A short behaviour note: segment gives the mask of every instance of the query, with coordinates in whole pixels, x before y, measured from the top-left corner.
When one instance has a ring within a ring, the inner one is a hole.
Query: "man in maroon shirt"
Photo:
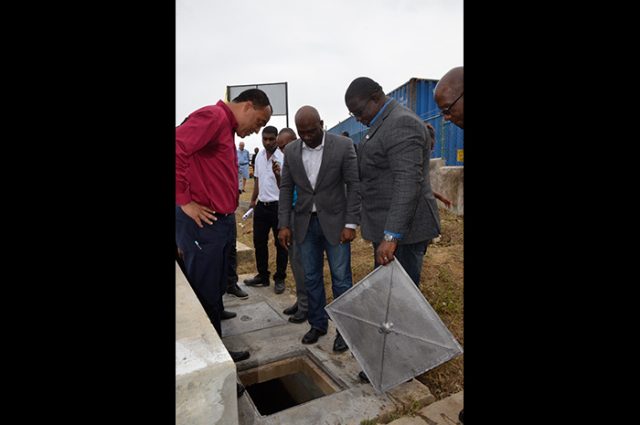
[[[182,255],[187,278],[217,332],[221,336],[221,316],[223,312],[222,297],[226,288],[229,253],[235,241],[235,211],[238,206],[238,164],[234,139],[234,133],[243,138],[259,131],[270,119],[272,110],[268,97],[260,89],[248,89],[230,102],[219,101],[216,105],[206,106],[195,111],[176,129],[176,243]],[[250,358],[247,351],[228,351],[235,362]]]

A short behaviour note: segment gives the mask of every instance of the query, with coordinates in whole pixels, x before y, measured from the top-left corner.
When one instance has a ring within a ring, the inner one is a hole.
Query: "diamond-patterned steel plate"
[[[346,341],[356,359],[370,380],[375,390],[382,393],[463,353],[461,347],[396,259],[386,266],[380,266],[330,304],[325,309]]]

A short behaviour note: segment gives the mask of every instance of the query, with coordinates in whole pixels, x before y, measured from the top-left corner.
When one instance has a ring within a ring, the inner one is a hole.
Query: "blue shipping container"
[[[444,159],[446,165],[463,165],[464,131],[453,124],[444,120],[436,103],[433,94],[437,80],[412,78],[406,83],[386,94],[393,98],[401,104],[415,112],[422,120],[431,124],[435,129],[436,141],[431,156],[433,158],[440,157]],[[356,121],[354,117],[350,117],[327,131],[337,135],[347,130],[354,143],[358,144],[369,128]]]

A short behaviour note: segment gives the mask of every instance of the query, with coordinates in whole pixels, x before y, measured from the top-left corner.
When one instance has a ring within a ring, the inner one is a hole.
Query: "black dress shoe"
[[[246,279],[245,278],[244,283],[248,286],[269,286],[269,277],[258,274],[254,278]]]
[[[290,317],[289,317],[288,321],[294,323],[298,324],[307,321],[307,315],[304,313],[298,312]]]
[[[245,387],[242,384],[238,383],[237,384],[237,396],[238,398],[243,395],[245,391]]]
[[[361,381],[368,383],[370,383],[370,381],[366,374],[365,375],[364,371],[360,371],[358,375]]]
[[[305,344],[311,344],[317,342],[318,338],[321,336],[326,334],[326,331],[322,331],[316,328],[312,328],[303,336],[302,343]]]
[[[336,352],[342,352],[347,351],[348,347],[342,336],[338,333],[334,341],[333,347],[333,351]]]
[[[238,285],[237,282],[232,283],[234,284],[229,284],[226,291],[227,293],[235,296],[239,298],[247,298],[248,294],[241,289]]]
[[[245,360],[249,358],[251,354],[247,351],[233,351],[229,350],[229,353],[232,358],[234,362],[237,362]]]
[[[284,310],[283,309],[283,313],[287,315],[291,315],[295,314],[298,310],[298,305],[296,302],[295,304],[290,307],[289,307]]]
[[[225,320],[233,318],[237,316],[237,313],[229,311],[224,310],[221,314],[221,320]]]
[[[274,290],[276,294],[280,294],[284,292],[285,288],[285,283],[284,279],[276,279],[275,281]]]

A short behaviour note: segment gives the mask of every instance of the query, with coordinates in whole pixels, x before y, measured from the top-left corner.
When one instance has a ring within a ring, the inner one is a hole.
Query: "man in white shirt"
[[[278,148],[276,141],[278,130],[272,126],[268,126],[263,129],[262,136],[264,149],[257,154],[255,161],[255,169],[254,173],[255,181],[250,207],[254,208],[253,235],[256,263],[258,274],[253,278],[243,280],[247,286],[270,286],[268,263],[268,248],[269,230],[273,232],[277,252],[276,259],[276,271],[274,275],[274,289],[276,294],[281,294],[285,288],[285,281],[288,258],[287,252],[277,241],[279,190],[273,168],[273,162],[277,162],[282,167],[284,155]]]

